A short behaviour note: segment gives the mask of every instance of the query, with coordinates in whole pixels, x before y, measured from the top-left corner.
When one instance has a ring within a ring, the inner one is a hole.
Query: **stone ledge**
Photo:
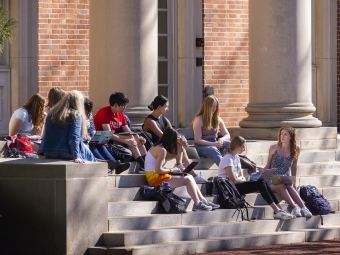
[[[45,179],[56,178],[68,179],[69,178],[82,178],[107,177],[107,163],[91,162],[87,162],[84,164],[77,164],[72,161],[68,161],[48,159],[30,159],[8,158],[0,158],[0,178],[33,178],[37,177]]]

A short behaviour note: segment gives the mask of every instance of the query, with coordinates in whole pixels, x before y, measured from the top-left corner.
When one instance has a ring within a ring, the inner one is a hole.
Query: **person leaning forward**
[[[145,139],[137,134],[132,133],[132,132],[128,126],[124,113],[125,108],[129,101],[128,97],[124,93],[116,92],[111,94],[109,101],[110,105],[102,108],[98,111],[94,118],[95,127],[97,131],[107,130],[111,130],[115,131],[111,139],[113,143],[120,144],[127,148],[131,151],[134,158],[139,164],[139,172],[144,173],[144,165],[146,150],[144,146],[145,142]],[[133,134],[120,134],[121,132],[131,133]]]

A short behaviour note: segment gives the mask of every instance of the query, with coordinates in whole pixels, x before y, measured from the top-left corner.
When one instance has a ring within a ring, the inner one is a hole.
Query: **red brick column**
[[[204,65],[203,66],[203,87],[210,85],[213,86],[216,95],[219,99],[221,106],[221,116],[228,127],[238,126],[239,121],[248,116],[244,109],[248,103],[249,85],[248,44],[248,0],[203,0],[203,36],[205,39],[205,46],[203,50]]]
[[[58,86],[68,90],[76,89],[82,91],[87,96],[89,88],[89,0],[75,0],[71,1],[59,0],[40,0],[38,4],[38,57],[39,92],[43,96],[47,96],[48,91],[53,87]]]

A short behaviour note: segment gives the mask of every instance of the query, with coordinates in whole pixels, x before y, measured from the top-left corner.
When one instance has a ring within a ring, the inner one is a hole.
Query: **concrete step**
[[[157,201],[124,201],[120,202],[108,202],[108,217],[126,216],[155,214],[158,213],[157,208]],[[245,200],[250,202],[249,204],[255,207],[254,211],[250,211],[250,218],[254,218],[258,219],[263,218],[273,218],[273,214],[272,210],[269,205],[264,202],[262,197],[258,194],[248,194]],[[330,200],[328,200],[332,207],[334,211],[339,211],[339,203],[340,199]],[[193,205],[193,200],[189,198],[184,198],[187,204],[187,212],[191,212]],[[288,204],[284,203],[286,202],[282,200],[281,204],[283,208],[289,211]],[[210,201],[217,202],[215,197],[205,197]],[[263,207],[264,212],[260,211],[256,211]],[[220,210],[228,210],[226,209],[217,209]],[[229,209],[233,212],[236,210]]]
[[[336,150],[304,150],[306,151],[301,151],[299,158],[299,163],[306,163],[321,162],[334,161],[338,161],[339,159],[339,152]],[[247,154],[248,157],[258,165],[256,166],[265,166],[267,162],[268,155],[268,151],[267,153],[251,154]]]
[[[109,231],[138,230],[142,230],[155,228],[159,228],[181,226],[181,225],[186,226],[215,223],[234,221],[241,221],[241,216],[237,217],[237,212],[235,215],[235,210],[231,209],[219,209],[208,212],[204,212],[198,211],[197,212],[189,211],[184,214],[172,214],[170,218],[168,214],[156,214],[125,216],[118,216],[109,218]],[[272,210],[268,207],[255,207],[248,210],[250,219],[273,219],[273,215]]]
[[[340,173],[340,161],[328,161],[324,162],[303,163],[298,162],[297,172],[297,176],[302,176],[321,175],[336,174]]]
[[[171,241],[176,241],[196,239],[206,239],[216,237],[233,235],[237,235],[258,233],[260,229],[266,229],[266,231],[273,232],[278,230],[280,220],[255,220],[257,221],[227,222],[221,222],[205,224],[176,227],[141,230],[119,231],[103,233],[104,246],[122,246],[141,245],[157,243],[163,243]]]
[[[319,188],[323,187],[327,187],[340,186],[340,175],[333,174],[331,175],[318,175],[308,176],[298,177],[296,181],[296,185],[298,186],[305,185],[311,185],[315,186]]]
[[[315,233],[322,233],[317,235],[320,239],[318,240],[323,240],[323,234],[329,231],[326,229],[317,229],[315,230],[300,231],[272,232],[267,231],[260,233],[229,236],[218,237],[209,239],[198,239],[186,241],[178,241],[155,244],[133,246],[117,247],[91,247],[89,250],[89,255],[124,255],[139,255],[162,254],[176,255],[201,253],[249,247],[256,246],[264,246],[278,244],[288,244],[308,241],[309,236],[313,235],[316,236]],[[332,236],[333,237],[326,236],[330,239],[338,238],[339,234],[336,237]]]

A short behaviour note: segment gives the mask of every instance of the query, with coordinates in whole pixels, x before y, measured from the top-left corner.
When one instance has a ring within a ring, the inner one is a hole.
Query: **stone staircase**
[[[139,186],[146,183],[144,175],[129,173],[108,176],[108,231],[102,234],[104,246],[88,248],[89,255],[102,255],[121,254],[125,255],[160,254],[190,254],[239,248],[277,244],[285,244],[335,239],[340,238],[340,219],[339,215],[340,187],[339,139],[322,139],[318,140],[304,140],[298,141],[302,150],[299,160],[298,167],[297,185],[305,185],[309,184],[317,186],[323,195],[327,197],[336,213],[323,216],[323,226],[320,216],[314,216],[310,219],[298,218],[287,221],[274,220],[272,209],[267,205],[259,194],[250,194],[246,196],[246,201],[254,207],[249,210],[251,221],[242,221],[234,215],[234,210],[219,209],[209,212],[191,212],[192,202],[183,188],[176,189],[175,193],[186,198],[188,209],[186,214],[157,214],[155,201],[141,201],[138,192]],[[254,141],[247,141],[246,154],[260,166],[265,165],[269,146],[276,141]],[[206,178],[217,174],[217,167],[210,159],[202,159],[195,171]],[[205,194],[205,184],[198,185]],[[289,209],[286,204],[282,202],[283,207]],[[206,197],[211,200],[216,198]]]

